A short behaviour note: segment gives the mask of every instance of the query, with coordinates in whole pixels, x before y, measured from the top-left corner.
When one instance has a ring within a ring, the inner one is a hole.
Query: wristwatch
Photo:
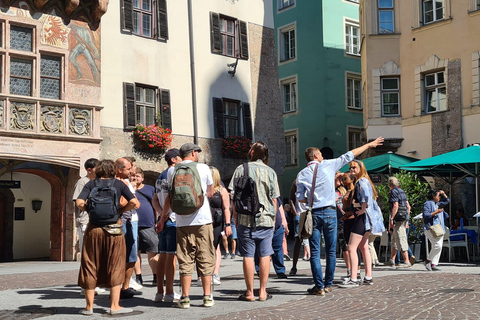
[[[231,223],[227,223],[226,222],[225,227],[231,226]]]

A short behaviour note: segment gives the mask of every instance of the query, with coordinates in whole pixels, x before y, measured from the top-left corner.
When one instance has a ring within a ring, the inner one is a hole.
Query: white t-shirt
[[[201,225],[212,223],[212,217],[208,199],[206,194],[207,186],[213,185],[213,180],[211,172],[209,167],[205,164],[197,163],[197,170],[199,174],[201,180],[201,184],[204,195],[204,201],[202,207],[197,211],[189,215],[182,215],[176,214],[176,223],[177,227]],[[168,181],[171,182],[175,167],[171,167],[168,171],[167,176]],[[192,162],[191,160],[186,160],[181,163],[187,163]]]

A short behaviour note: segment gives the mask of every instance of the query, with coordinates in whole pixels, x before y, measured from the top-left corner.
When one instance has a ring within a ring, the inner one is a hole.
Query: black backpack
[[[240,177],[234,178],[234,205],[237,213],[255,216],[259,212],[261,207],[264,206],[260,204],[258,196],[257,187],[255,182],[249,175],[248,162],[243,164],[244,171],[244,175]]]
[[[89,222],[95,225],[102,226],[112,224],[116,224],[119,218],[118,210],[119,206],[119,201],[117,198],[117,192],[114,186],[115,179],[112,178],[107,180],[95,179],[94,182],[94,186],[90,192],[87,199],[87,210],[89,214]]]

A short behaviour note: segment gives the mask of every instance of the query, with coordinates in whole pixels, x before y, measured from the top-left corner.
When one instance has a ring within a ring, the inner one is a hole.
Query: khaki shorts
[[[212,224],[206,224],[208,225],[177,227],[176,240],[177,238],[177,257],[179,265],[179,273],[182,275],[192,275],[195,269],[195,263],[196,261],[199,276],[209,276],[213,274],[216,260],[215,255],[213,232]]]
[[[392,233],[392,237],[391,241],[392,243],[392,247],[397,250],[406,251],[408,251],[408,244],[406,231],[406,227],[407,221],[403,221],[401,222],[395,222],[394,229]]]

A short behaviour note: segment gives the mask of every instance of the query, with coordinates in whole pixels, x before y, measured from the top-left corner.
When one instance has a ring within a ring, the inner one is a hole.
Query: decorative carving
[[[79,135],[91,135],[91,111],[83,109],[75,108],[71,108],[69,114],[69,133]]]
[[[34,131],[35,121],[35,105],[26,103],[16,102],[11,102],[10,107],[10,128],[12,129]]]
[[[41,131],[51,133],[62,133],[64,130],[64,112],[62,107],[50,106],[41,106],[40,113],[40,121]]]
[[[4,102],[5,102],[4,100],[0,100],[0,128],[3,128],[4,126]]]

